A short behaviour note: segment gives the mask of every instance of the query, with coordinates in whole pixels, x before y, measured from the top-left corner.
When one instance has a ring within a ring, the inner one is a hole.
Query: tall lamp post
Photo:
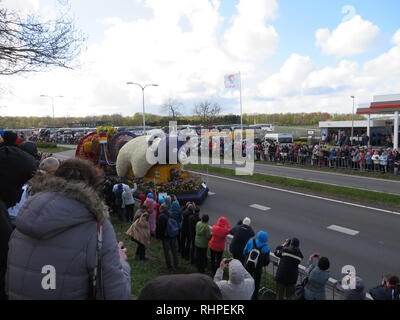
[[[158,86],[158,84],[148,84],[144,86],[141,85],[137,83],[131,82],[126,82],[127,85],[135,85],[139,86],[142,90],[143,109],[143,129],[144,135],[146,135],[145,118],[145,107],[144,92],[145,88],[149,86]]]
[[[58,96],[52,96],[44,95],[40,95],[40,97],[46,97],[51,99],[52,103],[53,119],[53,126],[55,125],[55,121],[54,108],[54,99],[57,98],[61,98],[65,97],[60,95]]]
[[[352,118],[352,122],[351,137],[351,145],[353,145],[353,141],[354,125],[354,100],[355,96],[351,96],[352,100],[353,98],[353,103]]]

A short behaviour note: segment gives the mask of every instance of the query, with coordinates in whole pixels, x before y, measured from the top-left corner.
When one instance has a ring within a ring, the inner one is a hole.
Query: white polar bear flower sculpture
[[[148,162],[146,158],[146,154],[149,147],[149,140],[151,136],[147,135],[148,136],[140,136],[133,139],[126,143],[120,150],[117,158],[116,165],[116,169],[118,177],[124,177],[128,175],[130,167],[132,169],[133,173],[136,178],[143,178],[146,174],[154,165]],[[161,140],[160,138],[155,138],[150,146],[153,150],[157,149],[158,145]]]

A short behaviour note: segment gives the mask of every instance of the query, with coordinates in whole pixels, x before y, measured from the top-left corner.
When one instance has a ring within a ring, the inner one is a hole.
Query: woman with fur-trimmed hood
[[[92,299],[96,291],[96,299],[131,299],[130,267],[126,261],[126,252],[122,242],[118,243],[112,224],[108,219],[108,209],[100,198],[99,189],[102,179],[90,163],[77,159],[71,159],[63,162],[53,176],[45,175],[32,181],[30,196],[20,210],[16,220],[16,228],[10,239],[6,283],[6,289],[10,299],[69,299]],[[98,221],[102,221],[102,247],[97,250],[98,234]],[[92,277],[96,266],[98,271],[95,291],[93,284]],[[99,251],[99,260],[95,255]]]

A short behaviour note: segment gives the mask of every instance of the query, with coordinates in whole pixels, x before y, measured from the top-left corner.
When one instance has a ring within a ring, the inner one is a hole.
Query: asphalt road
[[[201,207],[201,212],[210,214],[210,225],[215,224],[220,216],[225,216],[233,228],[237,221],[247,216],[252,219],[251,225],[255,231],[264,230],[269,234],[269,244],[272,251],[287,238],[296,237],[300,239],[300,246],[304,256],[302,265],[306,265],[310,255],[315,252],[328,257],[331,263],[331,277],[340,280],[344,276],[341,272],[343,265],[353,265],[358,275],[363,278],[367,289],[380,283],[382,275],[389,273],[400,274],[400,243],[399,239],[400,221],[400,215],[372,209],[359,207],[344,203],[328,201],[317,197],[308,197],[302,194],[282,191],[275,188],[265,188],[260,185],[246,182],[242,183],[230,178],[221,178],[209,175],[204,178],[210,189],[210,194]],[[299,169],[295,169],[256,164],[256,172],[286,176],[299,179],[316,180],[310,176],[314,174],[323,182],[336,179],[339,184],[365,188],[367,184],[381,185],[385,188],[392,186],[399,186],[397,182],[324,173],[316,173]],[[55,154],[59,159],[64,160],[75,156],[75,149]]]
[[[232,227],[241,219],[247,216],[252,219],[251,225],[256,233],[262,229],[269,234],[269,244],[272,251],[287,238],[296,237],[300,239],[300,246],[304,256],[302,265],[306,265],[311,254],[315,252],[328,257],[331,263],[331,277],[340,281],[344,275],[340,273],[344,265],[353,265],[358,275],[364,279],[366,288],[370,288],[379,284],[383,274],[391,273],[400,274],[400,244],[399,240],[400,216],[393,214],[320,199],[307,197],[301,194],[295,194],[264,188],[260,186],[226,180],[209,176],[205,178],[212,193],[201,206],[201,212],[209,214],[210,218],[210,225],[215,224],[220,216],[225,216],[228,220]],[[350,233],[354,231],[351,235],[343,232],[342,228],[350,229]],[[327,229],[332,226],[337,226],[338,231]],[[259,206],[271,208],[266,211],[260,210],[265,208]]]

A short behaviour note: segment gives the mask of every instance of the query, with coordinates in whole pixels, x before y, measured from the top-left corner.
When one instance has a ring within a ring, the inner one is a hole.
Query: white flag
[[[239,88],[240,75],[239,73],[237,74],[231,74],[225,75],[225,88]]]

